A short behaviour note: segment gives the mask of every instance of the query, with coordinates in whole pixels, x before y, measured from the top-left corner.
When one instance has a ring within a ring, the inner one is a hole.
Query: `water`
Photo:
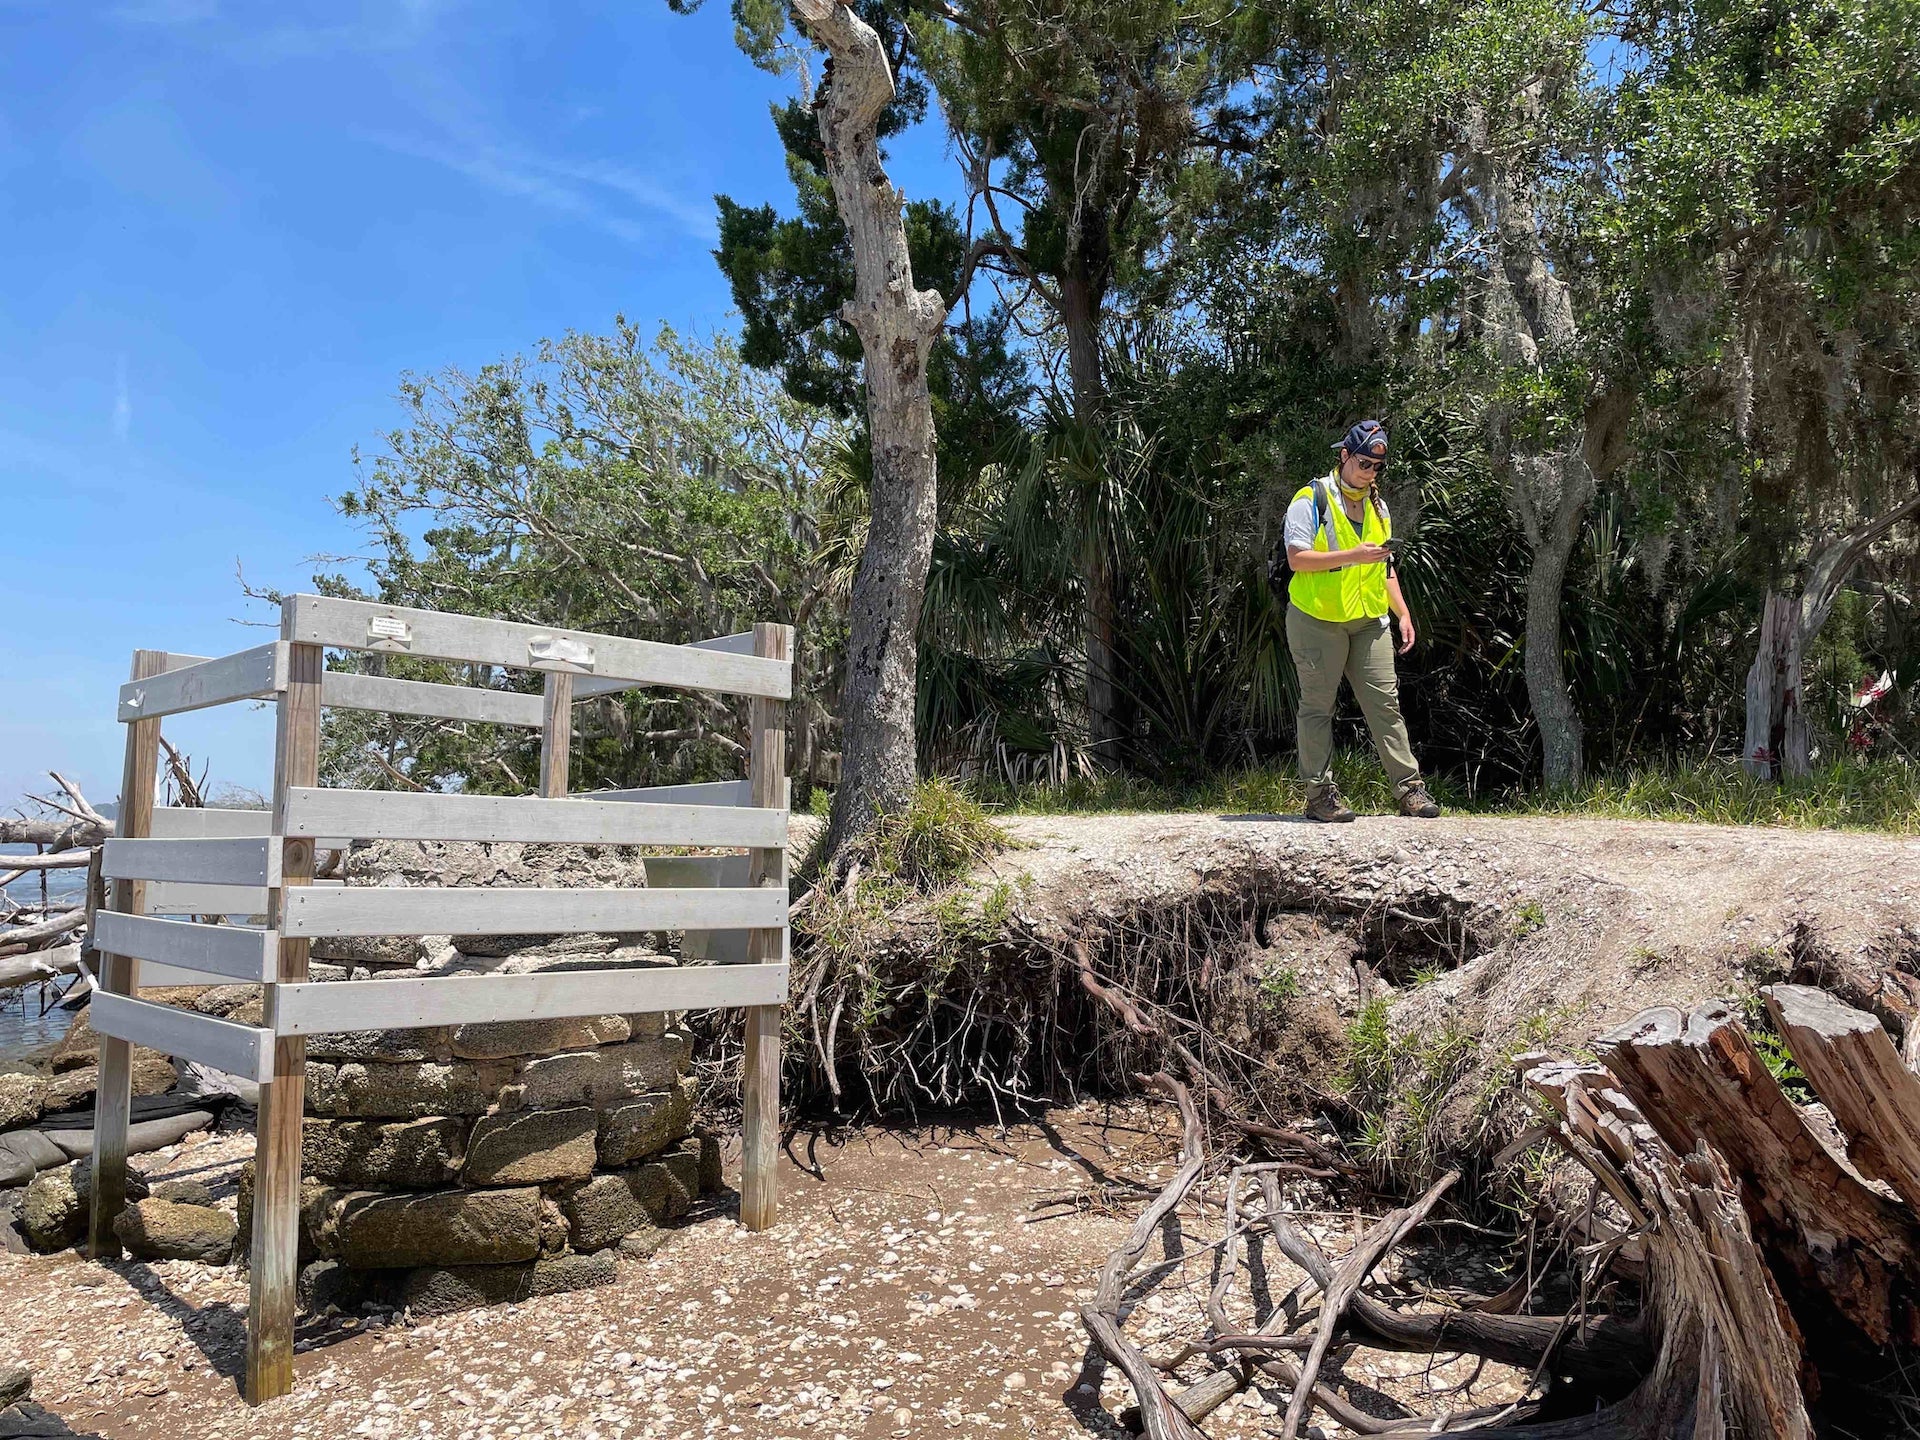
[[[38,986],[27,986],[6,994],[0,1001],[0,1066],[29,1059],[65,1035],[73,1020],[73,1013],[54,1006],[43,1016],[39,1014],[40,991]]]
[[[45,1016],[39,1014],[42,992],[39,986],[31,985],[0,992],[0,1064],[16,1063],[64,1036],[71,1023],[72,1013],[51,1008]],[[64,902],[75,908],[84,904],[85,869],[51,871],[46,874],[48,899],[57,905]],[[40,875],[29,874],[5,887],[5,893],[17,903],[39,905],[41,897]],[[34,847],[26,845],[0,845],[0,873],[5,873],[5,854],[33,853]]]

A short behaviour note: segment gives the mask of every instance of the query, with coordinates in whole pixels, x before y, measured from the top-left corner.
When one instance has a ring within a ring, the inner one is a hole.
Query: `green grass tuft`
[[[1751,779],[1733,762],[1693,762],[1638,766],[1601,774],[1572,790],[1533,789],[1471,794],[1442,776],[1428,779],[1435,797],[1449,812],[1501,816],[1578,816],[1705,823],[1861,830],[1920,836],[1920,767],[1899,760],[1864,763],[1841,760],[1805,780],[1777,784]],[[1175,813],[1290,814],[1304,809],[1305,787],[1288,769],[1265,767],[1212,776],[1188,786],[1172,787],[1118,774],[1073,779],[1058,785],[980,784],[969,788],[985,806],[1007,814]],[[1371,754],[1340,752],[1333,773],[1350,804],[1363,813],[1393,813],[1393,788]]]

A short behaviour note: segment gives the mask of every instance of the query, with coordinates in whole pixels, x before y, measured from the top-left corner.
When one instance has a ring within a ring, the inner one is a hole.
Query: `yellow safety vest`
[[[1318,619],[1336,623],[1385,616],[1389,610],[1386,563],[1348,565],[1334,570],[1293,573],[1289,586],[1290,601],[1303,612]],[[1392,535],[1391,523],[1370,500],[1366,503],[1359,534],[1346,515],[1336,470],[1323,483],[1327,496],[1327,523],[1316,528],[1312,547],[1318,551],[1350,549],[1362,543],[1380,543]],[[1310,484],[1298,492],[1293,500],[1312,500],[1314,486]]]

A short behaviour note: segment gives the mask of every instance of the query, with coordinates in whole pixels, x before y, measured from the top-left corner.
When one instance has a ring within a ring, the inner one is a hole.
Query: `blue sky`
[[[399,415],[391,398],[402,371],[478,365],[562,330],[604,328],[616,312],[702,331],[729,324],[730,297],[712,259],[714,192],[787,206],[791,192],[765,108],[795,82],[757,72],[733,46],[725,0],[682,18],[659,0],[534,5],[458,0],[130,0],[0,0],[0,484],[8,518],[0,652],[0,807],[58,767],[104,801],[118,790],[121,739],[113,702],[135,646],[220,654],[265,638],[233,621],[269,618],[237,582],[302,589],[318,555],[353,555],[359,539],[328,503],[350,482],[353,446],[372,450]],[[168,722],[169,738],[213,764],[213,779],[263,789],[270,777],[271,716],[230,707]],[[932,125],[895,143],[893,177],[911,194],[952,196],[957,183]]]

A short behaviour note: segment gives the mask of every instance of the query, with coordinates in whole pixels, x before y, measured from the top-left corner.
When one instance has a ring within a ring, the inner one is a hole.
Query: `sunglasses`
[[[1372,474],[1383,472],[1387,463],[1384,458],[1376,460],[1355,456],[1354,461],[1363,473]]]

